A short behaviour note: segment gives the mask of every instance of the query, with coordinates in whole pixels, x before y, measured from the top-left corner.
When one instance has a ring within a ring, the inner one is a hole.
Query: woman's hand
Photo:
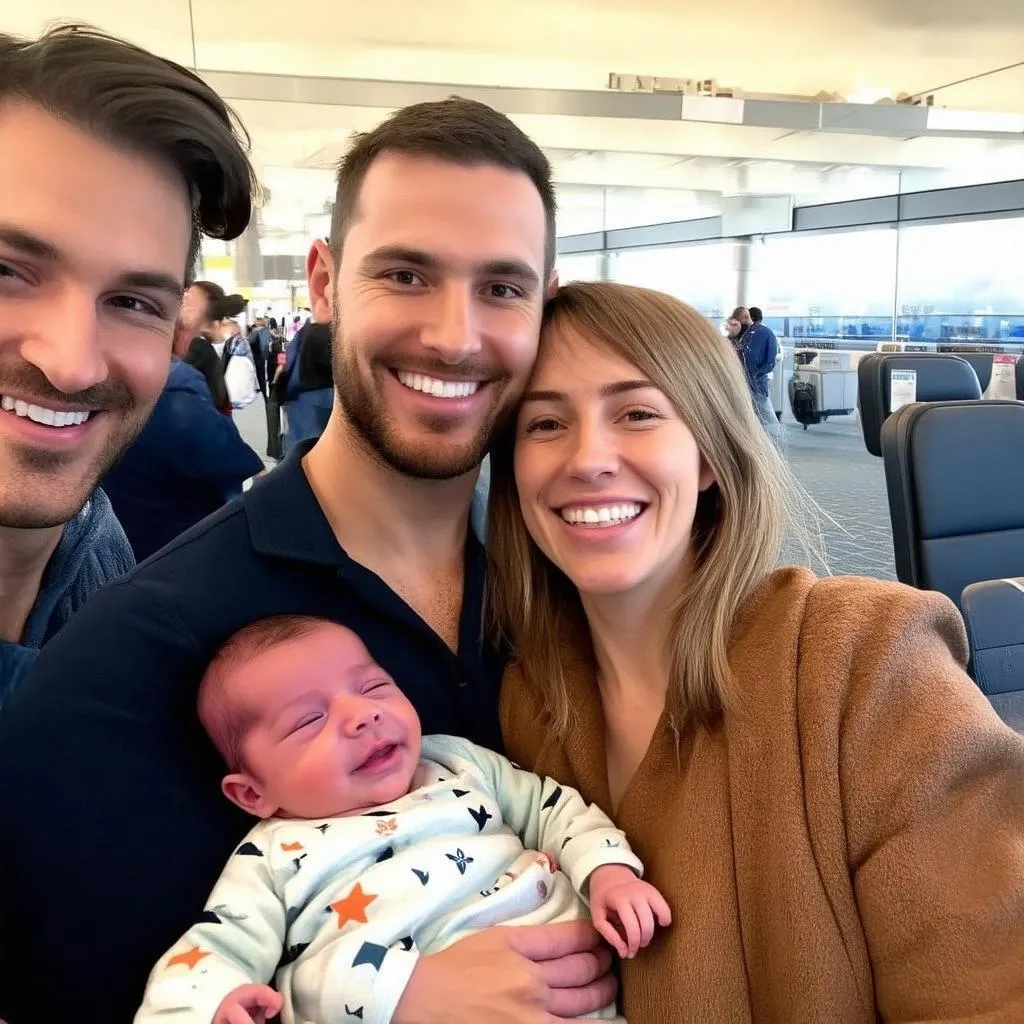
[[[281,1011],[284,1001],[282,996],[265,984],[247,984],[234,989],[221,1003],[214,1016],[212,1024],[263,1024]]]
[[[588,879],[591,912],[595,928],[622,958],[631,958],[652,940],[656,922],[664,927],[671,923],[671,911],[663,897],[654,887],[638,878],[631,869],[622,865],[605,865],[594,870]]]

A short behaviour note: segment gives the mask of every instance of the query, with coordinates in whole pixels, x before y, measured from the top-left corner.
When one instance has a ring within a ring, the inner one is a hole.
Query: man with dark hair
[[[0,844],[0,926],[13,929],[0,961],[10,974],[0,981],[0,1016],[19,1021],[130,1020],[152,964],[171,940],[188,926],[248,824],[219,795],[220,762],[193,715],[198,683],[209,660],[226,638],[251,621],[281,613],[321,615],[358,631],[373,657],[403,686],[428,732],[456,734],[500,751],[497,700],[504,657],[483,636],[484,557],[474,496],[481,461],[496,428],[512,414],[535,359],[544,295],[554,287],[554,199],[547,159],[508,118],[476,102],[454,99],[401,110],[353,144],[340,170],[332,245],[315,242],[307,266],[315,320],[333,326],[336,399],[326,431],[317,442],[305,441],[249,492],[95,597],[42,654],[30,679],[0,718],[0,820],[12,838]],[[588,922],[522,928],[493,928],[419,960],[393,1018],[396,1024],[527,1022],[585,1015],[612,1000],[609,957]],[[119,947],[86,955],[81,944],[99,922]]]
[[[30,42],[0,34],[0,140],[6,157],[0,165],[0,706],[20,684],[38,652],[91,593],[132,565],[131,550],[97,481],[144,426],[167,376],[172,334],[187,270],[194,264],[201,231],[226,239],[242,231],[250,214],[251,169],[227,108],[195,75],[139,49],[88,29],[67,27]]]
[[[774,333],[763,322],[763,314],[758,307],[738,307],[733,316],[742,326],[742,330],[734,341],[746,374],[754,406],[759,419],[769,434],[776,435],[779,431],[779,422],[769,396],[769,375],[774,371],[777,359],[778,343]]]

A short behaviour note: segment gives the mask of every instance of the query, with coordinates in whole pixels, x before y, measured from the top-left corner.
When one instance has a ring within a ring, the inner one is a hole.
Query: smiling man
[[[196,721],[197,686],[208,662],[226,638],[254,620],[282,613],[317,615],[350,626],[413,702],[426,732],[455,734],[499,750],[498,695],[502,653],[482,638],[485,555],[469,519],[481,462],[496,428],[512,413],[535,360],[544,294],[554,285],[555,205],[547,158],[507,117],[476,102],[452,99],[405,108],[353,143],[340,168],[331,241],[314,245],[307,267],[316,320],[333,326],[336,401],[321,439],[306,440],[247,493],[96,596],[43,651],[31,675],[0,718],[0,824],[14,839],[0,842],[0,928],[1,1018],[30,1021],[128,1021],[139,1005],[147,975],[162,951],[189,925],[249,824],[220,794],[221,764]],[[523,1023],[583,1015],[612,1001],[609,959],[589,922],[493,928],[420,960],[393,1018],[396,1024],[477,1024],[484,1019]],[[117,943],[100,953],[82,946],[99,921]]]
[[[0,162],[0,707],[22,678],[41,647],[94,590],[132,565],[131,551],[97,481],[142,428],[167,377],[172,333],[188,268],[194,261],[199,228],[226,238],[243,230],[250,211],[250,172],[247,158],[223,103],[192,74],[136,48],[89,31],[62,28],[32,43],[0,35],[0,142],[7,158]]]

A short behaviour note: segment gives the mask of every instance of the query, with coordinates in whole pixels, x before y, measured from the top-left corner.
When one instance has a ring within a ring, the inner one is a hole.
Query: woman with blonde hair
[[[673,921],[637,959],[622,964],[622,1010],[632,1024],[658,1021],[871,1024],[876,1021],[1024,1021],[1024,740],[1001,723],[964,671],[967,638],[955,607],[940,595],[860,578],[817,579],[807,568],[776,568],[792,502],[789,472],[755,417],[741,370],[726,339],[690,307],[655,291],[602,283],[564,286],[546,309],[538,362],[515,423],[493,453],[489,542],[493,616],[515,653],[502,690],[502,717],[508,754],[526,767],[577,787],[623,827],[672,909]]]

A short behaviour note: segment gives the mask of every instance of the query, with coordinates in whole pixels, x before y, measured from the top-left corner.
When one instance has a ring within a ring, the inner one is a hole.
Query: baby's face
[[[282,816],[308,819],[341,815],[392,801],[408,792],[419,761],[422,729],[415,709],[388,674],[374,662],[360,639],[351,630],[328,623],[306,635],[277,645],[234,670],[225,682],[224,699],[239,701],[254,720],[241,743],[246,772],[225,779],[224,788],[231,798],[259,817]],[[241,799],[229,789],[232,779],[250,791]]]

